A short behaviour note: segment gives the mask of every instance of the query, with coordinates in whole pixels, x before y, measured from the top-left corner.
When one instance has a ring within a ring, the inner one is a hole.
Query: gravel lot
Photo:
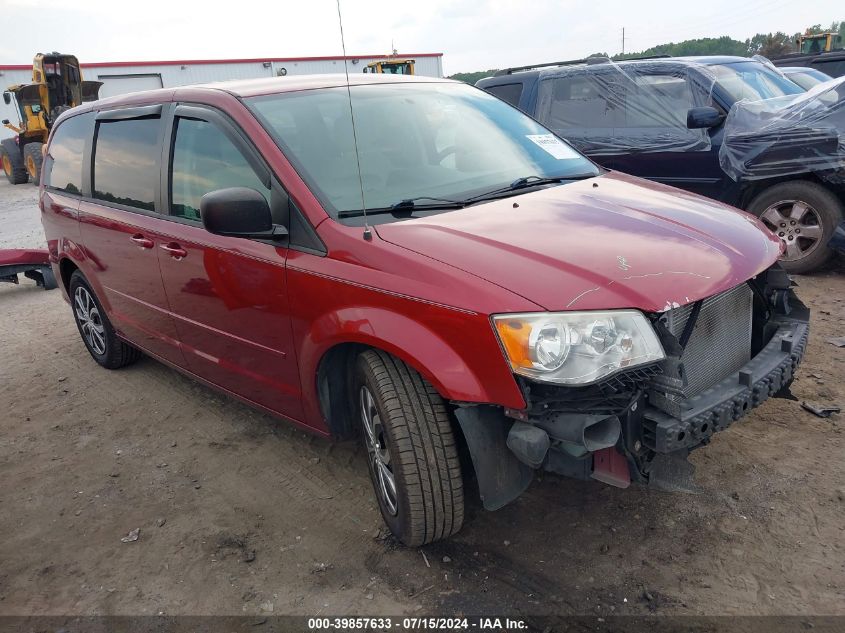
[[[545,475],[517,502],[495,514],[474,510],[464,530],[452,541],[409,551],[386,535],[371,495],[363,454],[354,443],[330,444],[220,395],[149,359],[116,373],[103,370],[89,358],[59,291],[44,292],[26,279],[18,286],[0,284],[0,587],[0,615],[55,614],[385,614],[498,612],[513,615],[559,614],[845,614],[845,472],[842,415],[822,420],[800,409],[800,399],[845,405],[845,351],[826,342],[828,337],[845,335],[845,269],[840,261],[825,272],[800,278],[799,294],[813,309],[812,338],[793,391],[799,401],[771,400],[692,456],[702,494],[662,493],[638,487],[622,490]],[[0,191],[0,248],[43,244],[34,188],[1,182]],[[134,528],[141,528],[137,542],[120,542]]]

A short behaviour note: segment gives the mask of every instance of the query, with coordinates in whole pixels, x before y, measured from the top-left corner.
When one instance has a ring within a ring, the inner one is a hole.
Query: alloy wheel
[[[820,246],[822,241],[823,231],[819,214],[814,207],[805,202],[798,200],[786,200],[776,202],[763,211],[760,218],[786,245],[786,251],[783,259],[787,261],[794,261],[804,258]]]
[[[360,390],[360,405],[362,421],[365,432],[365,440],[371,467],[377,483],[377,492],[382,501],[387,512],[392,516],[396,516],[398,512],[396,481],[391,462],[391,457],[385,434],[385,430],[373,396],[367,386],[362,386]]]
[[[106,341],[105,330],[100,313],[94,300],[89,291],[83,286],[78,286],[74,294],[74,311],[84,339],[95,353],[101,356],[106,353]]]

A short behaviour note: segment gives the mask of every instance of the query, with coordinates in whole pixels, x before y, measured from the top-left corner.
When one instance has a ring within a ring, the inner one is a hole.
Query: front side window
[[[709,90],[701,90],[684,67],[629,64],[625,66],[610,65],[597,69],[580,69],[544,79],[539,86],[537,115],[540,120],[588,155],[612,155],[636,152],[703,151],[710,149],[710,140],[705,130],[691,130],[687,128],[687,113],[691,107],[709,104]]]
[[[161,121],[159,117],[98,122],[94,153],[94,198],[112,203],[150,211],[154,211],[156,186],[159,176],[158,160],[160,154],[158,140]]]
[[[431,197],[458,202],[525,177],[564,178],[598,175],[597,167],[532,119],[480,89],[457,83],[405,83],[351,86],[358,154],[356,158],[347,87],[331,88],[278,94],[247,99],[247,103],[333,217],[343,217],[362,209],[362,198],[358,170],[359,162],[366,209],[384,209],[417,197]]]
[[[65,120],[55,129],[49,148],[45,169],[45,185],[49,187],[69,193],[78,194],[82,193],[82,169],[84,149],[86,140],[93,133],[94,113],[87,113]]]
[[[178,118],[173,149],[171,178],[171,202],[170,215],[193,220],[200,220],[200,200],[204,194],[215,190],[232,187],[245,187],[260,191],[270,202],[270,190],[263,184],[238,148],[220,129],[211,123],[196,119]]]

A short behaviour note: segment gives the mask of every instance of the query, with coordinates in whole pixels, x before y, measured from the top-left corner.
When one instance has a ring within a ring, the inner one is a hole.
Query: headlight
[[[652,327],[641,312],[634,310],[494,315],[493,322],[501,343],[515,373],[546,382],[574,385],[589,384],[624,369],[661,360],[666,356]]]

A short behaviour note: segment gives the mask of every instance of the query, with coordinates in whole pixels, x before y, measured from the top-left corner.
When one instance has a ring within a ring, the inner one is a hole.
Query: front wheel
[[[780,238],[786,248],[780,263],[787,272],[799,274],[810,272],[820,267],[829,260],[834,251],[827,246],[836,228],[843,220],[843,205],[837,196],[823,186],[811,181],[792,181],[777,184],[765,189],[752,200],[747,210],[760,218],[762,222]]]
[[[382,516],[393,534],[408,546],[418,546],[450,536],[462,527],[464,512],[463,486],[458,452],[446,404],[433,387],[414,370],[401,361],[382,351],[368,350],[359,356],[356,368],[354,389],[371,478]]]

